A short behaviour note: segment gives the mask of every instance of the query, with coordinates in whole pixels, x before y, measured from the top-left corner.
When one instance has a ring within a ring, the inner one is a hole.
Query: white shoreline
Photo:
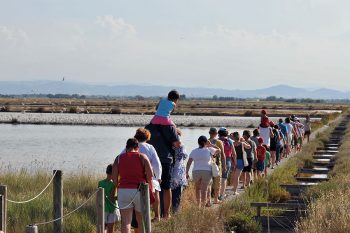
[[[4,112],[0,114],[0,123],[38,124],[69,125],[83,125],[128,126],[144,126],[148,124],[153,116],[147,115],[99,114],[79,114],[57,113],[12,113]],[[227,116],[183,116],[175,115],[171,116],[175,124],[179,126],[192,127],[217,127],[221,126],[238,127],[258,126],[261,117],[249,117]],[[280,117],[271,117],[270,119],[276,122]]]

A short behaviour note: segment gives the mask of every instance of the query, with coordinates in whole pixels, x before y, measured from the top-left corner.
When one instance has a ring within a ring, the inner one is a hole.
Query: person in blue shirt
[[[180,96],[178,92],[175,90],[173,90],[168,93],[168,97],[166,98],[162,98],[157,105],[156,110],[157,110],[154,117],[152,118],[151,123],[151,124],[160,125],[175,125],[172,120],[171,121],[170,115],[173,111]]]

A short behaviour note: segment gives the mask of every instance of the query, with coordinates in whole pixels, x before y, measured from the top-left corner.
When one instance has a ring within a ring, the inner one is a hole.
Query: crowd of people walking
[[[127,140],[126,147],[115,159],[114,164],[108,166],[106,179],[100,182],[99,186],[105,188],[106,196],[106,224],[108,233],[113,232],[114,222],[118,220],[117,205],[120,209],[122,233],[131,232],[131,227],[137,232],[142,219],[141,214],[140,193],[138,188],[141,183],[149,183],[151,200],[154,217],[151,222],[157,222],[163,219],[169,219],[171,215],[179,210],[183,193],[189,182],[193,182],[198,207],[208,207],[219,204],[227,198],[229,192],[239,196],[238,190],[241,182],[243,189],[247,188],[256,180],[268,176],[268,166],[272,169],[279,165],[282,159],[290,156],[293,151],[301,151],[304,137],[308,139],[311,132],[311,124],[309,115],[303,123],[300,119],[293,115],[275,122],[269,119],[266,109],[261,111],[261,121],[258,127],[252,131],[244,130],[242,135],[238,132],[230,132],[226,127],[210,128],[207,135],[198,136],[198,147],[188,153],[180,139],[181,132],[170,118],[170,114],[174,109],[179,98],[179,93],[174,90],[169,92],[168,97],[161,100],[157,106],[157,111],[150,124],[143,128],[137,129],[134,137]],[[229,182],[232,186],[232,190],[226,190]]]

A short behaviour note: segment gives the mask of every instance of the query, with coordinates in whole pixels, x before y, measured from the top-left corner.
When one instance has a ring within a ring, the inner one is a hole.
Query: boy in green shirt
[[[107,176],[106,179],[102,180],[98,182],[98,187],[104,189],[105,197],[105,226],[107,233],[113,233],[114,231],[114,225],[116,221],[119,221],[120,217],[120,215],[119,210],[115,207],[117,206],[116,199],[116,187],[113,182],[112,179],[112,163],[107,166],[106,172]]]
[[[271,156],[270,149],[264,144],[263,146],[266,148],[265,161],[264,160],[265,165],[264,174],[265,178],[267,178],[268,166],[269,168],[271,163],[270,159],[271,161]]]

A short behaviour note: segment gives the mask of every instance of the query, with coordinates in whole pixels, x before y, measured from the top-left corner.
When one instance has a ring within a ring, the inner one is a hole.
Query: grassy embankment
[[[86,113],[139,114],[154,114],[155,108],[158,101],[149,99],[144,100],[120,99],[111,100],[103,99],[60,99],[38,98],[0,98],[0,111],[7,112],[19,112],[23,111],[30,112],[49,113],[53,112],[60,113]],[[187,114],[194,115],[208,115],[215,116],[219,115],[228,116],[259,116],[261,108],[268,109],[269,116],[284,116],[287,109],[299,116],[309,114],[313,116],[323,116],[328,113],[319,110],[342,110],[348,106],[345,104],[318,103],[292,103],[280,101],[256,101],[252,100],[232,101],[198,100],[180,100],[179,104],[174,113],[181,115]]]
[[[350,146],[350,124],[349,123],[346,134],[342,140],[342,144],[337,155],[335,167],[333,169],[330,173],[330,179],[328,182],[324,182],[317,186],[309,189],[305,196],[305,197],[309,202],[309,216],[299,222],[296,229],[297,233],[329,232],[335,233],[338,232],[350,232],[349,209],[350,211],[350,173],[349,169],[350,165],[350,158],[349,154]]]
[[[53,210],[52,185],[51,185],[42,196],[31,202],[24,204],[18,204],[8,203],[8,233],[14,233],[25,232],[25,226],[29,224],[48,221],[53,219]],[[23,169],[15,174],[2,171],[0,177],[0,183],[8,185],[8,198],[12,200],[19,201],[27,200],[36,195],[42,190],[51,179],[51,175],[41,171],[34,174],[30,174]],[[63,205],[65,214],[73,210],[86,200],[96,189],[98,178],[87,174],[81,174],[79,175],[70,175],[64,179],[64,201]],[[64,232],[68,233],[89,232],[95,232],[95,221],[96,217],[95,204],[95,197],[76,213],[63,220]],[[53,232],[53,224],[49,224],[39,226],[39,232]]]
[[[280,201],[289,197],[284,190],[279,188],[279,184],[293,181],[293,176],[299,167],[303,165],[305,160],[315,151],[317,146],[321,145],[321,139],[327,137],[327,133],[323,133],[318,139],[305,146],[302,152],[292,158],[284,165],[278,168],[269,178],[269,184],[268,188],[270,195],[267,197],[267,189],[264,181],[257,182],[245,193],[234,200],[226,203],[220,207],[215,209],[201,209],[194,207],[195,200],[193,187],[189,187],[184,195],[182,209],[178,214],[174,215],[171,220],[162,222],[154,227],[154,232],[224,232],[226,226],[228,230],[235,230],[238,232],[259,232],[259,227],[253,219],[255,212],[249,205],[251,201]],[[24,228],[28,224],[42,222],[52,219],[52,184],[47,191],[40,197],[34,201],[23,205],[13,204],[9,203],[8,210],[8,233],[13,233],[24,232]],[[0,183],[8,185],[8,198],[14,200],[26,200],[34,196],[44,188],[52,176],[44,172],[39,172],[32,174],[22,170],[15,173],[9,172],[2,168],[0,179]],[[64,213],[67,213],[74,209],[86,200],[96,189],[97,181],[102,178],[83,173],[78,175],[70,175],[64,176]],[[69,233],[73,233],[82,232],[91,233],[95,232],[95,197],[89,203],[76,213],[70,216],[64,220],[64,232]],[[39,232],[52,232],[52,224],[39,226]],[[335,117],[335,113],[323,119],[323,123]],[[314,129],[321,126],[321,123],[312,125]],[[239,225],[239,229],[235,228]]]

